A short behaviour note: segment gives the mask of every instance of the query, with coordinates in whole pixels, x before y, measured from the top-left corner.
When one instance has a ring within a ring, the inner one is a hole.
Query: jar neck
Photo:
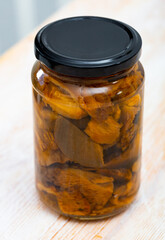
[[[107,81],[107,83],[116,81],[127,76],[133,72],[138,68],[138,62],[130,68],[112,75],[110,75],[102,77],[79,77],[64,75],[60,73],[58,73],[52,70],[42,63],[40,62],[41,69],[43,70],[45,74],[46,74],[50,77],[55,78],[58,80],[62,81],[66,83],[71,83],[78,84],[78,86],[81,82],[81,85],[96,84],[103,83],[104,81],[104,85]]]

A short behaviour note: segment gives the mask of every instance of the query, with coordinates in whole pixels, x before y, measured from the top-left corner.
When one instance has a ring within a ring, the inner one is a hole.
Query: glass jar
[[[134,200],[138,191],[140,183],[140,174],[142,139],[143,94],[144,86],[144,71],[139,59],[141,47],[141,39],[138,33],[131,27],[121,22],[105,18],[95,17],[77,17],[62,20],[52,23],[40,30],[35,39],[35,54],[38,59],[34,65],[32,71],[34,119],[36,185],[41,199],[50,207],[60,214],[79,219],[99,219],[115,215],[125,210]]]

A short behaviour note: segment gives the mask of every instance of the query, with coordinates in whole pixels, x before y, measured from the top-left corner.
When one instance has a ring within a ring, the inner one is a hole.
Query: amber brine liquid
[[[84,78],[80,79],[58,75],[54,75],[41,65],[38,61],[32,71],[34,114],[35,156],[36,174],[36,185],[41,198],[46,204],[57,212],[64,215],[80,219],[97,219],[115,215],[128,207],[135,198],[140,184],[141,149],[142,131],[143,99],[143,91],[144,73],[140,62],[126,72],[119,75],[95,79],[90,79]]]

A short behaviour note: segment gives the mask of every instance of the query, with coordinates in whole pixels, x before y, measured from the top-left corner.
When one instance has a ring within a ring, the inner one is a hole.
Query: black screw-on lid
[[[119,21],[101,17],[84,16],[80,17],[75,17],[63,19],[49,24],[42,28],[37,34],[35,40],[35,54],[36,58],[45,64],[49,68],[59,73],[60,73],[72,76],[87,77],[99,77],[113,74],[131,67],[137,62],[140,56],[142,42],[140,36],[135,29],[126,24]]]

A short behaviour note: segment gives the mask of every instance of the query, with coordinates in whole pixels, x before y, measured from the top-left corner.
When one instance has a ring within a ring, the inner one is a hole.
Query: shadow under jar
[[[121,22],[105,18],[95,17],[75,17],[61,20],[47,25],[39,31],[35,39],[35,53],[37,60],[33,67],[32,73],[34,116],[35,156],[36,184],[41,200],[58,213],[66,216],[84,220],[99,219],[115,215],[126,209],[134,200],[139,188],[140,182],[143,102],[144,76],[144,70],[139,60],[142,42],[139,34],[131,27]]]

